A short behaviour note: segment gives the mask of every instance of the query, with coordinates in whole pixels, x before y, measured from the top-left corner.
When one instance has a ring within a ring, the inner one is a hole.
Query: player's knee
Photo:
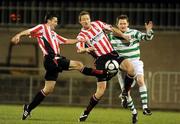
[[[127,69],[127,73],[132,76],[135,76],[134,68],[131,66],[130,65]]]
[[[131,63],[128,61],[127,60],[126,67],[126,71],[129,75],[134,76],[135,75],[135,71],[133,66],[132,63]]]
[[[98,87],[97,91],[96,92],[96,98],[97,96],[99,100],[104,94],[106,88],[104,87]]]
[[[144,85],[146,84],[142,81],[140,80],[138,81],[137,82],[139,87],[143,86]]]
[[[81,70],[83,67],[84,66],[82,62],[78,61],[76,61],[75,64],[76,69]]]
[[[100,98],[104,95],[104,91],[99,91],[95,93],[95,95],[97,99],[102,99]]]
[[[146,85],[145,84],[143,76],[141,76],[137,75],[136,80],[139,87],[144,86],[142,85]]]
[[[82,62],[78,62],[78,66],[81,70],[84,66]]]
[[[54,91],[54,86],[50,86],[48,87],[44,87],[44,89],[43,90],[46,95],[48,95]]]

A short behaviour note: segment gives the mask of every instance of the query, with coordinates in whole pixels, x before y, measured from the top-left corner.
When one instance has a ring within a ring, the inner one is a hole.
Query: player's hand
[[[79,41],[77,42],[86,42],[86,39],[80,38],[76,39]]]
[[[18,35],[14,35],[16,36],[12,37],[11,42],[15,44],[18,44],[20,40],[20,35],[16,34]]]
[[[123,34],[123,36],[121,36],[125,39],[126,43],[128,40],[128,42],[132,39],[131,35],[127,34]]]
[[[152,21],[147,22],[149,23],[145,23],[145,27],[147,32],[151,30],[152,30],[153,26],[153,25]]]
[[[87,53],[97,50],[93,47],[88,47],[90,48],[86,48],[86,52],[89,52]]]

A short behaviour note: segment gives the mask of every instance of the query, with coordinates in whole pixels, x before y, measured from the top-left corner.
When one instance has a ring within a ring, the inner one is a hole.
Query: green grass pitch
[[[21,119],[22,111],[22,106],[16,105],[0,105],[0,124],[78,124],[82,123],[83,124],[131,124],[131,115],[129,110],[114,108],[100,108],[96,107],[91,113],[89,117],[86,121],[87,122],[78,122],[78,118],[82,112],[84,108],[85,107],[72,107],[52,106],[40,106],[35,109],[32,113],[32,117],[27,120],[22,121]],[[153,114],[150,116],[145,116],[143,115],[141,110],[138,110],[139,116],[138,114],[139,121],[138,119],[138,124],[180,124],[180,113],[178,112],[169,112],[153,111]]]

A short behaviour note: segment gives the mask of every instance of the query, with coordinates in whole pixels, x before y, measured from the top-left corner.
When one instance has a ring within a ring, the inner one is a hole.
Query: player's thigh
[[[102,82],[97,82],[97,91],[103,91],[103,93],[106,89],[107,82],[105,81],[100,81]]]
[[[45,85],[43,89],[44,92],[47,93],[53,92],[56,82],[57,81],[45,81]]]
[[[120,66],[120,70],[121,69],[125,71],[130,73],[134,72],[134,68],[132,63],[127,59],[125,59],[121,62]]]
[[[97,85],[96,93],[95,94],[96,98],[100,99],[104,94],[104,93],[106,89],[106,83],[108,82],[104,81],[100,81],[102,82],[98,82]]]
[[[73,69],[80,70],[83,68],[83,63],[79,61],[71,60],[70,59],[69,70],[75,70]]]

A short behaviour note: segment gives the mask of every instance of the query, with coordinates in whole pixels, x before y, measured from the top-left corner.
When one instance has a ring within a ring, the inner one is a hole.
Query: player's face
[[[122,32],[126,32],[128,28],[129,24],[127,20],[125,19],[119,19],[119,21],[117,25],[117,26]]]
[[[50,21],[49,23],[50,23],[51,30],[55,30],[56,26],[58,25],[58,21],[57,17],[53,17]]]
[[[89,29],[91,27],[91,23],[89,22],[91,22],[90,17],[88,14],[86,15],[82,15],[80,18],[79,22],[82,26],[84,29]]]

